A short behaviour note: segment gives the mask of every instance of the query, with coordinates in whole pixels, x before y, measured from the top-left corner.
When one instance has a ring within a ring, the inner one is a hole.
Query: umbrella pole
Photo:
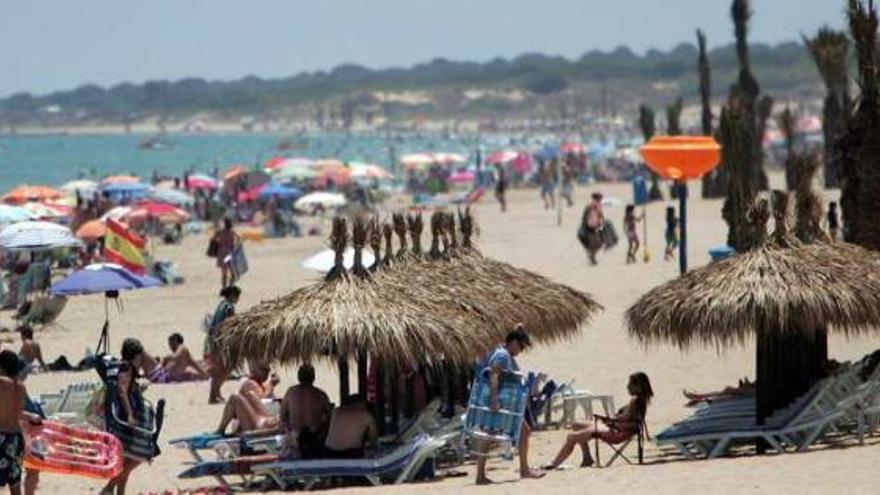
[[[339,389],[340,403],[346,399],[350,394],[349,371],[349,364],[346,356],[339,356],[337,359],[338,372],[339,376]]]
[[[105,296],[105,319],[96,349],[96,353],[101,354],[109,354],[109,298]]]
[[[377,383],[376,384],[375,410],[374,415],[380,437],[386,433],[385,414],[385,378],[384,361],[382,358],[374,357]]]
[[[391,421],[389,427],[389,431],[396,434],[399,432],[400,404],[400,392],[399,387],[400,381],[399,366],[394,366],[390,371],[390,411]]]
[[[358,393],[366,397],[367,391],[367,357],[365,353],[362,352],[358,353],[357,362],[358,392]]]
[[[686,181],[682,180],[677,182],[679,199],[679,228],[680,232],[679,257],[680,273],[683,274],[687,272],[687,196],[688,194]]]

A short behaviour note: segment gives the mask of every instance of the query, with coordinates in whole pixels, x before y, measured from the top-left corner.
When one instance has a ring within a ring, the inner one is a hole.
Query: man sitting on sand
[[[366,445],[376,448],[378,437],[378,431],[373,418],[367,406],[366,399],[361,395],[350,395],[343,401],[343,405],[334,411],[325,443],[325,457],[340,459],[355,459],[364,457]]]
[[[26,366],[24,372],[26,373],[33,370],[35,362],[39,366],[39,370],[43,372],[49,371],[44,361],[40,345],[34,340],[32,327],[28,325],[24,325],[18,328],[22,344],[19,352],[19,356]]]
[[[221,435],[226,435],[226,429],[233,420],[237,421],[236,433],[243,433],[256,430],[269,430],[276,429],[279,425],[279,417],[271,414],[263,403],[263,399],[270,399],[274,397],[274,388],[279,382],[277,375],[271,374],[271,367],[265,363],[251,364],[250,375],[243,382],[238,392],[230,396],[226,403],[217,431]]]
[[[174,354],[163,359],[162,363],[145,351],[143,345],[139,340],[132,338],[125,339],[122,345],[121,354],[123,360],[128,362],[152,383],[160,384],[175,383],[204,379],[207,375],[198,363],[193,360],[187,349],[183,345],[181,336],[180,339],[174,339],[182,349],[172,345],[169,337],[169,344]],[[179,356],[175,349],[180,351]]]
[[[295,446],[299,453],[299,457],[306,459],[318,458],[322,455],[324,443],[332,413],[332,405],[327,394],[322,390],[314,386],[315,376],[315,368],[310,364],[303,364],[299,369],[297,374],[298,384],[288,389],[281,403],[280,416],[281,429],[285,434],[286,451]]]
[[[174,333],[168,337],[168,346],[172,353],[162,359],[161,367],[166,370],[171,380],[175,382],[204,380],[208,378],[208,375],[201,363],[194,359],[188,348],[184,343],[184,339],[180,333]]]
[[[11,350],[0,351],[0,487],[8,485],[11,495],[21,494],[22,463],[24,455],[25,444],[20,424],[23,419],[35,424],[41,424],[40,416],[24,411],[27,394],[26,388],[18,378],[22,370],[22,364],[18,356]]]
[[[514,359],[519,354],[530,345],[530,340],[521,323],[505,337],[505,344],[500,344],[485,357],[480,364],[480,373],[488,373],[488,378],[490,385],[490,406],[494,411],[499,409],[498,393],[502,374],[517,372],[519,368]],[[519,450],[520,476],[524,478],[540,478],[546,474],[542,471],[530,469],[528,462],[529,441],[531,430],[528,421],[523,421],[520,435]],[[477,460],[476,484],[480,485],[493,483],[486,475],[486,469],[487,455],[480,455]],[[483,445],[482,449],[487,451],[490,445]]]

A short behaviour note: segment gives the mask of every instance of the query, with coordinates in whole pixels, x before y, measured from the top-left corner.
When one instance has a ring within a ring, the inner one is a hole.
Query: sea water
[[[429,135],[386,136],[379,134],[316,133],[295,138],[298,148],[279,152],[278,147],[288,136],[273,134],[173,134],[162,140],[171,143],[168,149],[150,150],[140,149],[139,144],[151,136],[134,134],[104,135],[0,136],[0,193],[20,184],[61,186],[65,182],[79,178],[99,178],[106,175],[133,174],[148,180],[154,172],[166,176],[181,176],[186,169],[209,174],[216,169],[221,171],[235,164],[258,166],[274,156],[321,158],[333,157],[348,161],[362,161],[379,165],[394,171],[400,171],[393,163],[403,154],[428,151],[462,153],[472,163],[476,142],[456,137]]]

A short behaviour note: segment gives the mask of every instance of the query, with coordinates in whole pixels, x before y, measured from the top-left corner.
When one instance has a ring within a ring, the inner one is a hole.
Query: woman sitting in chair
[[[611,443],[618,443],[638,433],[643,426],[648,406],[653,395],[653,391],[648,376],[642,372],[637,372],[630,375],[627,388],[631,398],[629,404],[618,411],[614,418],[610,418],[594,415],[601,423],[596,426],[591,424],[575,423],[572,428],[572,433],[568,434],[565,443],[551,464],[544,467],[546,469],[557,469],[574,451],[575,446],[580,446],[583,457],[581,467],[588,467],[593,465],[594,461],[590,453],[589,441],[595,438]]]

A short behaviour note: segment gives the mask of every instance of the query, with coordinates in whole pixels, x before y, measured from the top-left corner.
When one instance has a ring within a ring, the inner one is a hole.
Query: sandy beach
[[[626,401],[625,381],[632,371],[643,370],[651,377],[656,395],[646,418],[652,434],[688,414],[681,389],[716,390],[754,373],[754,344],[722,352],[712,348],[694,348],[684,352],[669,346],[642,347],[626,335],[622,314],[643,292],[677,275],[678,262],[663,262],[663,218],[666,201],[648,206],[650,264],[625,265],[625,245],[600,254],[599,267],[590,267],[575,235],[578,218],[590,192],[599,190],[626,203],[632,196],[629,184],[601,184],[577,189],[577,206],[563,210],[562,226],[557,226],[555,212],[542,209],[537,190],[511,190],[506,215],[488,197],[474,209],[480,228],[479,246],[486,255],[529,269],[589,293],[606,308],[578,337],[567,343],[531,349],[519,359],[521,368],[545,372],[558,381],[575,380],[575,388],[614,395],[619,405]],[[702,493],[871,493],[877,490],[873,476],[880,442],[869,438],[864,447],[851,440],[833,447],[819,447],[802,454],[756,456],[751,454],[711,461],[689,461],[662,453],[649,443],[644,467],[618,463],[608,469],[573,469],[549,473],[543,480],[519,481],[513,462],[494,461],[489,475],[500,483],[490,487],[474,487],[472,466],[464,466],[470,476],[429,483],[377,489],[347,489],[354,493],[529,493]],[[112,350],[117,351],[124,336],[140,338],[149,352],[163,355],[168,334],[182,332],[190,348],[200,353],[204,336],[200,321],[218,302],[219,273],[205,253],[206,236],[189,236],[180,246],[156,246],[157,257],[177,261],[186,284],[122,295],[123,312],[110,308]],[[151,385],[146,395],[152,400],[167,399],[166,420],[160,444],[164,452],[149,466],[141,466],[131,475],[130,493],[183,489],[214,484],[212,479],[177,480],[189,455],[166,444],[170,438],[215,429],[222,407],[207,405],[207,383],[172,385]],[[284,294],[315,279],[318,274],[300,269],[300,260],[325,246],[324,237],[255,242],[246,246],[251,269],[240,284],[243,289],[239,312],[266,298]],[[75,363],[88,347],[95,348],[103,318],[104,302],[100,296],[72,298],[56,325],[36,334],[49,361],[63,353]],[[689,211],[689,253],[692,267],[708,263],[707,249],[725,242],[726,227],[720,216],[721,200],[701,201],[697,187],[692,187]],[[72,382],[98,380],[95,372],[42,374],[30,377],[25,384],[31,394],[55,391]],[[857,359],[879,347],[873,338],[849,339],[832,336],[828,355],[840,361]],[[95,493],[101,485],[85,479],[43,475],[41,493]],[[551,460],[565,433],[553,430],[535,434],[531,459],[535,467]],[[335,367],[321,365],[316,382],[338,403]],[[283,388],[295,383],[295,368],[280,369]],[[620,231],[623,206],[605,210]],[[223,394],[232,393],[237,383],[227,382]],[[3,313],[0,325],[11,326],[8,313]],[[772,179],[781,186],[780,175]]]

